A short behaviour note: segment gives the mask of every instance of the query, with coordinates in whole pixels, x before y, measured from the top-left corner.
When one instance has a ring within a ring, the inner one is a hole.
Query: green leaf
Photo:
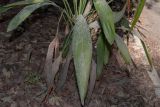
[[[131,29],[132,31],[134,27],[138,21],[144,7],[146,0],[139,0],[139,2],[136,12],[134,16],[134,18],[131,25]]]
[[[14,8],[18,6],[22,6],[36,3],[49,2],[49,0],[23,0],[25,1],[20,1],[9,4],[8,4],[4,6],[0,7],[0,13],[3,13],[9,10],[10,9]]]
[[[83,14],[84,11],[86,6],[87,0],[79,0],[79,10],[78,8],[79,14]]]
[[[53,5],[57,7],[59,7],[57,5],[52,2],[53,3],[39,3],[30,5],[25,7],[13,18],[9,24],[8,29],[7,27],[7,32],[14,30],[27,18],[31,15],[31,13],[35,11],[37,9],[43,6],[48,5]]]
[[[122,20],[120,22],[121,26],[127,29],[130,29],[130,25],[129,27],[130,23],[126,18],[122,18]]]
[[[72,36],[73,36],[72,45],[73,56],[76,73],[76,75],[79,91],[80,97],[82,105],[84,105],[84,100],[86,96],[88,84],[89,79],[90,71],[92,56],[92,43],[91,39],[90,32],[88,25],[85,19],[82,15],[79,15],[76,20],[75,27],[74,25]]]
[[[23,0],[25,1],[20,1],[9,4],[8,4],[5,6],[3,7],[12,7],[25,5],[37,3],[48,2],[50,0]]]
[[[9,10],[10,9],[12,8],[10,7],[0,7],[0,14],[5,12]]]
[[[109,60],[110,51],[109,50],[107,46],[106,45],[108,44],[105,44],[104,54],[105,52],[104,57],[104,65],[108,64]],[[108,45],[110,46],[109,43]]]
[[[112,45],[115,39],[115,35],[116,35],[115,31],[114,20],[113,13],[110,7],[106,1],[104,0],[96,0],[94,1],[94,5],[96,9],[96,11],[97,11],[100,18],[101,23],[103,30],[104,33],[106,38],[111,45]]]
[[[141,42],[145,53],[148,61],[151,67],[154,68],[152,59],[148,51],[146,44],[144,43],[145,42],[140,39]]]
[[[63,57],[66,57],[68,53],[72,39],[72,28],[70,32],[66,37],[65,36],[63,43],[61,51],[62,50]]]
[[[109,51],[107,47],[106,46],[105,40],[104,39],[106,38],[103,38],[103,34],[101,33],[99,36],[97,43],[97,70],[96,68],[97,75],[98,79],[99,78],[101,74],[103,69],[103,65],[108,63],[109,55]]]
[[[122,18],[124,15],[127,5],[127,3],[126,3],[121,11],[117,12],[113,12],[114,22],[115,23],[119,22]]]
[[[143,39],[142,35],[138,29],[134,29],[132,32],[134,33],[132,34],[135,34],[139,39],[141,43],[144,50],[146,56],[149,63],[152,68],[153,69],[154,69],[153,62],[151,57],[149,53],[146,45],[144,41],[143,42],[144,37]]]
[[[131,57],[129,53],[128,49],[126,45],[122,39],[122,38],[117,35],[116,34],[116,39],[115,39],[117,46],[118,47],[121,54],[124,60],[127,64],[130,64],[132,62]]]

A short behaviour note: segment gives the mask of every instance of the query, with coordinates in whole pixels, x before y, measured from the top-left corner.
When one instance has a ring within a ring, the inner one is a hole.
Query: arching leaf
[[[0,14],[5,12],[9,10],[10,9],[12,8],[10,7],[6,7],[0,6]]]
[[[3,13],[9,10],[10,9],[14,8],[18,6],[23,6],[32,4],[36,3],[49,2],[49,0],[23,0],[25,1],[20,1],[9,4],[5,5],[6,6],[1,6],[0,9],[0,13]]]
[[[131,57],[129,53],[128,49],[126,45],[122,39],[122,38],[117,35],[116,34],[116,39],[115,40],[118,48],[124,60],[127,64],[129,64],[133,61],[131,61]]]
[[[152,68],[154,67],[153,64],[153,62],[148,50],[146,45],[145,42],[140,39],[141,42],[146,56],[149,63]]]
[[[103,30],[104,33],[106,38],[110,44],[114,44],[112,43],[114,42],[116,33],[115,32],[114,20],[113,13],[110,7],[106,1],[104,0],[94,0],[94,5],[96,9],[96,11],[97,11],[100,18],[101,23]]]
[[[99,78],[102,72],[104,64],[108,63],[109,55],[109,51],[107,47],[106,48],[106,44],[104,40],[106,38],[103,38],[103,34],[101,33],[99,36],[97,43],[97,70],[96,68],[97,75],[98,79]]]
[[[115,23],[119,22],[122,18],[124,15],[127,5],[127,3],[126,3],[121,11],[117,12],[113,12],[114,22]]]
[[[13,18],[9,24],[8,29],[7,27],[7,32],[14,30],[28,17],[30,16],[32,12],[33,12],[37,9],[43,6],[48,5],[53,5],[57,7],[59,7],[57,5],[52,2],[48,3],[39,3],[30,5],[25,7]]]
[[[132,31],[134,27],[138,21],[144,7],[146,0],[139,0],[139,3],[135,14],[131,25],[131,29]]]
[[[8,4],[3,7],[12,7],[25,5],[37,3],[48,2],[50,0],[23,0],[25,1],[20,1],[9,4]]]

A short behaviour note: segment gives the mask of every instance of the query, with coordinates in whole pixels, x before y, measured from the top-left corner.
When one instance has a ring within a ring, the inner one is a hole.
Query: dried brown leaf
[[[56,57],[55,56],[56,60],[55,58],[54,64],[52,61],[53,59],[53,55],[57,56],[59,45],[59,41],[57,35],[51,43],[50,43],[47,54],[46,59],[45,65],[44,69],[46,74],[46,79],[48,87],[52,87],[54,82],[54,76],[57,72],[59,68],[60,63],[62,59],[62,55],[60,53],[59,57],[56,58]],[[54,53],[56,54],[53,54]]]
[[[57,91],[61,89],[64,85],[65,82],[67,78],[67,74],[70,63],[72,59],[71,48],[70,51],[69,51],[65,61],[62,65],[61,70],[60,77],[59,75],[59,80],[57,86]]]
[[[86,17],[89,13],[92,8],[92,4],[91,0],[90,1],[89,0],[87,4],[83,15]]]

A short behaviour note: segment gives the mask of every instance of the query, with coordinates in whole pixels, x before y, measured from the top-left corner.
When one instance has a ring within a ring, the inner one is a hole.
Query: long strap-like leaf
[[[49,2],[49,0],[23,0],[25,1],[20,1],[9,4],[8,4],[4,6],[0,6],[0,14],[5,12],[13,8],[15,8],[19,6],[22,6],[34,4],[38,3]]]
[[[127,64],[130,64],[132,62],[131,57],[129,53],[128,49],[126,45],[122,39],[122,38],[117,35],[116,34],[116,39],[115,40],[118,48],[124,60]]]
[[[139,0],[139,3],[135,14],[131,25],[131,29],[132,31],[134,27],[138,21],[144,7],[146,0]]]
[[[97,43],[97,66],[96,70],[97,74],[97,78],[99,78],[102,72],[104,64],[107,64],[109,59],[109,55],[110,53],[106,45],[105,38],[103,38],[103,34],[101,33],[99,36]]]
[[[111,45],[112,45],[115,39],[115,35],[116,37],[114,22],[113,13],[110,7],[106,1],[104,0],[94,0],[94,5],[96,9],[96,11],[97,11],[100,18],[101,23],[103,30],[104,33],[106,38]]]
[[[51,2],[46,2],[48,3],[39,3],[31,5],[25,7],[13,18],[9,24],[8,29],[7,27],[7,32],[14,30],[28,17],[30,16],[32,12],[33,12],[37,9],[43,6],[48,5],[53,5],[57,7],[58,7],[55,3]]]
[[[74,62],[76,73],[77,82],[80,96],[81,102],[83,106],[84,104],[84,100],[86,96],[88,85],[89,77],[90,73],[90,69],[92,57],[92,42],[89,27],[85,18],[81,15],[79,15],[76,20],[75,27],[74,25],[72,36],[73,36],[72,45],[73,56]]]
[[[117,12],[113,12],[114,22],[115,23],[119,22],[122,18],[124,15],[127,5],[127,3],[126,3],[121,11]]]

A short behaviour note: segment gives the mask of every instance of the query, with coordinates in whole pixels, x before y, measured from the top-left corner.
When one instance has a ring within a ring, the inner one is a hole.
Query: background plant
[[[96,79],[100,78],[103,70],[103,66],[107,64],[112,53],[113,54],[112,50],[115,49],[120,53],[126,64],[132,64],[133,61],[130,55],[127,47],[123,40],[116,31],[117,29],[121,29],[124,32],[128,32],[124,35],[129,36],[135,32],[141,34],[136,26],[144,6],[146,0],[139,0],[137,4],[133,19],[130,22],[129,17],[129,13],[132,12],[133,4],[137,2],[137,0],[124,0],[122,9],[117,11],[112,10],[111,2],[114,6],[114,0],[107,1],[105,0],[73,0],[69,2],[68,0],[61,0],[65,6],[63,7],[58,6],[54,1],[46,0],[25,0],[2,6],[0,8],[0,13],[5,12],[12,8],[24,6],[24,7],[10,22],[7,29],[8,32],[15,30],[17,27],[37,9],[43,6],[51,5],[59,9],[61,14],[59,20],[55,37],[49,46],[45,64],[46,82],[47,80],[48,90],[45,99],[48,97],[49,93],[55,89],[54,81],[56,74],[60,71],[59,75],[59,79],[57,89],[61,89],[65,81],[67,76],[68,68],[72,58],[73,58],[75,69],[75,71],[80,98],[82,105],[85,105],[85,101],[87,94],[90,97],[93,90]],[[63,17],[66,23],[65,39],[62,46],[59,45],[59,25]],[[148,53],[147,48],[143,40],[143,36],[138,36],[140,39],[145,52],[152,69],[154,68],[150,55]],[[92,43],[92,38],[93,34],[90,32],[93,30],[97,31],[100,30],[100,32],[96,32],[97,38],[96,44]],[[96,47],[96,61],[93,55],[93,48]],[[128,13],[128,17],[124,14],[127,12]],[[96,13],[98,17],[93,17]],[[59,68],[60,64],[62,66],[60,70]],[[63,61],[65,63],[60,63]]]

